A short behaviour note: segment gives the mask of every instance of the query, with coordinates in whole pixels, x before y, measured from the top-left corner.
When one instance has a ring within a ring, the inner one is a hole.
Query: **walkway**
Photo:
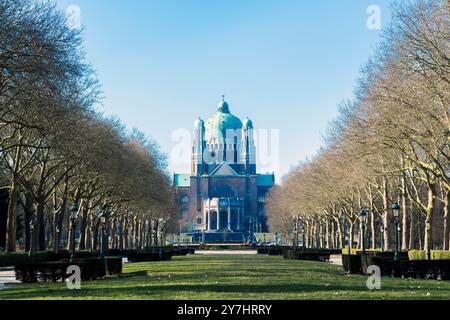
[[[256,255],[258,251],[254,250],[198,250],[194,253],[196,254],[205,255]]]
[[[12,286],[16,284],[19,284],[20,282],[16,280],[14,269],[0,269],[0,290],[5,289]]]
[[[341,266],[343,265],[342,262],[342,256],[340,255],[332,255],[330,258],[330,263],[331,263],[335,265]]]

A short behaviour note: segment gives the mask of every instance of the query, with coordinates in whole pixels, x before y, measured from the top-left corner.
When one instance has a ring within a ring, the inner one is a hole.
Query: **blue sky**
[[[280,168],[276,174],[280,177],[299,161],[315,153],[321,144],[321,135],[337,112],[337,104],[344,99],[351,98],[360,67],[368,58],[379,39],[380,31],[367,29],[366,22],[369,16],[366,11],[369,5],[378,5],[381,9],[382,26],[389,20],[388,0],[166,0],[58,0],[59,6],[64,9],[71,5],[79,5],[88,59],[96,69],[104,90],[103,111],[116,115],[129,127],[137,127],[159,142],[164,152],[170,153],[176,143],[170,140],[173,131],[180,128],[192,130],[193,121],[199,116],[205,119],[213,114],[222,94],[226,94],[232,113],[242,118],[249,116],[257,129],[280,129]],[[170,170],[189,172],[189,164],[177,165],[171,163]]]

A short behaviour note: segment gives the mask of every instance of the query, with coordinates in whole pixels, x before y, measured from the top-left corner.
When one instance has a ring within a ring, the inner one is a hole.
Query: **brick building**
[[[213,242],[239,242],[248,239],[253,239],[253,233],[267,231],[266,217],[264,208],[266,195],[274,185],[274,174],[257,174],[256,167],[256,148],[254,140],[254,129],[252,121],[248,118],[243,121],[231,114],[228,103],[224,99],[220,102],[216,114],[205,122],[201,119],[195,120],[192,153],[192,166],[190,174],[174,174],[174,185],[181,210],[181,214],[186,222],[185,231],[192,233],[196,241]]]

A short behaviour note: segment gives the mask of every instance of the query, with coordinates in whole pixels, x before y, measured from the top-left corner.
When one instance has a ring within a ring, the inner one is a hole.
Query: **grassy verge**
[[[340,300],[357,299],[450,299],[450,282],[382,278],[382,290],[370,292],[366,286],[367,276],[347,276],[341,267],[332,264],[301,261],[289,261],[279,257],[251,255],[215,255],[209,256],[196,255],[184,257],[175,257],[172,261],[129,264],[125,267],[123,275],[118,279],[82,283],[82,291],[68,291],[64,284],[44,284],[20,285],[10,289],[0,291],[0,299],[125,299],[129,300],[146,299],[205,299],[209,300],[223,299],[274,299],[278,300],[291,299],[336,299]]]

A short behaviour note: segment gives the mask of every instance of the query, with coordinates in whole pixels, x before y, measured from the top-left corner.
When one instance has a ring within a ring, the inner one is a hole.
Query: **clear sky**
[[[177,143],[171,140],[173,131],[182,128],[191,131],[195,119],[200,116],[205,119],[214,114],[222,94],[226,94],[232,113],[242,118],[249,116],[257,129],[280,129],[280,166],[276,173],[279,178],[306,156],[314,154],[321,145],[321,135],[335,115],[339,101],[351,98],[360,67],[368,58],[379,39],[380,31],[367,28],[367,8],[371,5],[380,6],[382,27],[389,19],[388,0],[148,0],[59,0],[58,4],[63,10],[73,4],[80,8],[87,56],[96,69],[104,91],[103,111],[116,115],[129,127],[137,127],[158,141],[164,152],[170,154]],[[190,172],[189,164],[170,163],[171,171]]]

